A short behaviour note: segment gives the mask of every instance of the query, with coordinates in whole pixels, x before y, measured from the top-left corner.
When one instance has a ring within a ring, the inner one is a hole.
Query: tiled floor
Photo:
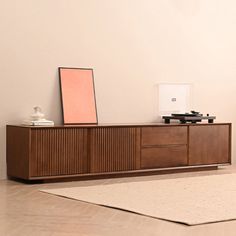
[[[27,236],[29,235],[36,236],[40,235],[45,236],[63,236],[80,235],[93,236],[97,235],[106,236],[110,235],[115,236],[129,235],[144,236],[159,235],[164,236],[168,235],[175,236],[183,235],[200,236],[204,235],[211,236],[226,235],[224,236],[236,235],[236,221],[229,221],[218,223],[195,226],[187,226],[156,219],[131,213],[90,204],[83,202],[68,199],[40,192],[39,189],[68,187],[77,186],[85,186],[98,184],[124,182],[128,182],[144,180],[177,178],[193,176],[232,173],[236,173],[236,167],[226,167],[211,171],[206,171],[187,173],[150,176],[100,180],[66,182],[62,183],[36,184],[30,185],[7,180],[0,181],[0,236]]]

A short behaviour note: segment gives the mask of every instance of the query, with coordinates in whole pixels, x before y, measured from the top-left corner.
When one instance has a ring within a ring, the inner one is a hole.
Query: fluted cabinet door
[[[102,128],[96,128],[90,129],[90,161],[91,173],[110,172],[124,171],[131,170],[140,169],[140,129],[133,127],[114,128],[104,127],[106,128],[100,127]]]
[[[30,171],[30,176],[34,177],[41,176],[52,176],[69,175],[86,173],[88,172],[87,149],[87,129],[81,128],[70,128],[64,129],[56,128],[52,129],[48,128],[44,128],[40,129],[39,128],[31,130],[31,148]]]

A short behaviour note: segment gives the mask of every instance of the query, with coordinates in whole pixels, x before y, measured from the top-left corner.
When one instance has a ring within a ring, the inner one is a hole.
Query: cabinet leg
[[[170,119],[164,119],[164,121],[167,125],[168,124],[170,123]]]

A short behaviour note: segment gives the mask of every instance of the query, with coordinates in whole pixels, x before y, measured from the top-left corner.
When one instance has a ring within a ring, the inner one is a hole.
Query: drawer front
[[[148,127],[142,128],[142,140],[141,142],[142,146],[149,146],[162,145],[166,145],[187,144],[187,127],[181,126],[179,127]]]
[[[156,168],[171,167],[182,166],[187,165],[187,146],[185,145],[178,145],[180,146],[166,147],[145,148],[142,149],[141,154],[141,168],[145,169],[146,168]]]

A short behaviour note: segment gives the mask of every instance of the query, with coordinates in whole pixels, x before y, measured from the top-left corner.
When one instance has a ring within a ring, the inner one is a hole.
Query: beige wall
[[[1,5],[0,24],[0,150],[0,178],[5,178],[6,174],[5,153],[5,125],[18,123],[30,114],[33,106],[38,105],[43,107],[48,119],[52,119],[57,123],[61,123],[61,114],[57,68],[61,66],[82,67],[94,67],[99,123],[142,122],[156,121],[157,117],[157,105],[156,84],[162,82],[180,82],[193,84],[194,109],[217,116],[217,122],[236,122],[236,2],[232,0],[115,0],[6,0],[0,0]]]

